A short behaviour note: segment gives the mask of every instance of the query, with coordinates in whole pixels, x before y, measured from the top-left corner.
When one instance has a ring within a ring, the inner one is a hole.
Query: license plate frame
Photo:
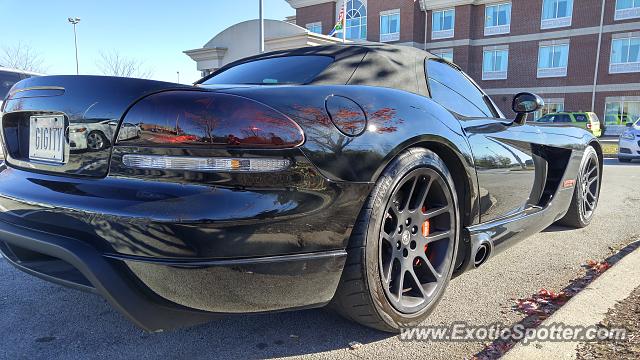
[[[65,118],[61,115],[39,115],[29,117],[29,160],[59,165],[64,163],[66,159],[66,140],[65,135],[67,127],[65,123]]]

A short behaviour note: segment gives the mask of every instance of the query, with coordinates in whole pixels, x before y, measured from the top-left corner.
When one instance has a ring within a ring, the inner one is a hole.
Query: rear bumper
[[[336,289],[346,258],[346,251],[340,251],[234,260],[166,262],[146,259],[118,259],[114,256],[105,256],[89,245],[78,240],[24,228],[0,220],[0,250],[12,265],[28,273],[59,284],[93,292],[103,296],[110,304],[138,326],[150,332],[206,322],[221,314],[273,311],[320,306],[330,301]]]
[[[200,323],[222,314],[271,312],[322,306],[331,300],[336,289],[346,258],[345,248],[353,225],[371,185],[328,182],[308,171],[309,177],[296,188],[274,187],[267,182],[258,187],[233,188],[220,185],[194,184],[119,178],[90,179],[62,177],[23,171],[0,165],[0,250],[15,267],[46,280],[100,294],[118,310],[140,327],[152,331]]]

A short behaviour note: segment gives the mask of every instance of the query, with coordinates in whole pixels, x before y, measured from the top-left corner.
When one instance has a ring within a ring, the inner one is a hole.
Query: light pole
[[[264,29],[264,11],[263,0],[259,0],[259,51],[260,53],[264,53],[265,49],[265,45],[264,40],[265,42]]]
[[[180,83],[180,73],[181,72],[177,71],[177,83]]]
[[[76,18],[69,17],[68,20],[73,26],[74,34],[75,51],[76,63],[76,70],[78,76],[79,74],[78,51],[77,41],[76,26],[81,20],[80,18],[74,17]]]

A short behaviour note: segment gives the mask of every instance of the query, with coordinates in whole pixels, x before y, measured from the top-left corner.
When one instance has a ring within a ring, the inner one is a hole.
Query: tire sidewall
[[[457,256],[460,232],[460,219],[458,207],[458,203],[453,180],[444,162],[434,153],[426,149],[413,149],[403,154],[391,163],[380,178],[374,190],[372,211],[367,230],[365,254],[366,276],[375,309],[386,324],[394,329],[416,325],[426,318],[438,304],[451,278]],[[455,233],[452,258],[448,273],[444,274],[445,281],[432,296],[432,300],[426,307],[415,313],[411,314],[401,313],[390,304],[383,288],[378,263],[380,241],[379,240],[379,233],[385,213],[387,204],[393,192],[407,174],[416,169],[424,167],[431,168],[439,174],[446,182],[452,197],[453,205],[456,210],[454,215],[455,221],[452,229]]]

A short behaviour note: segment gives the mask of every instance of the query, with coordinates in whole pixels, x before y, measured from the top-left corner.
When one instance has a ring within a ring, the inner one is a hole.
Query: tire
[[[97,151],[105,149],[109,144],[109,142],[105,135],[100,131],[95,130],[90,132],[87,136],[87,148],[93,151]]]
[[[621,157],[618,158],[619,162],[626,163],[630,163],[631,161],[631,159],[625,158],[619,158]]]
[[[433,311],[442,297],[453,272],[460,232],[458,202],[452,177],[444,162],[432,151],[422,148],[413,148],[402,153],[389,164],[376,183],[363,208],[354,227],[347,250],[348,256],[339,285],[330,307],[346,318],[381,331],[397,333],[401,328],[418,325]],[[391,280],[395,271],[403,276],[410,275],[408,282],[413,284],[405,295],[405,285],[392,292],[392,284],[406,282]],[[428,225],[426,233],[423,225],[419,234],[414,233],[418,220],[412,224],[402,217],[412,215],[419,219],[424,216]],[[410,311],[402,305],[402,299],[413,300],[416,293],[425,300]],[[406,214],[394,217],[390,215],[391,207],[399,209],[404,208],[399,201],[401,192],[406,199]],[[397,242],[398,248],[390,247],[391,240],[385,240],[387,227],[392,228],[394,239],[401,237]],[[387,267],[388,276],[382,274],[386,257],[391,257]],[[412,198],[413,191],[405,191],[413,184],[413,189],[422,189]],[[424,292],[428,285],[431,292],[428,300]],[[411,272],[403,270],[408,261]],[[433,215],[446,208],[448,210],[438,215]],[[415,202],[415,209],[413,213],[409,211]],[[410,242],[404,241],[408,233]],[[441,240],[430,241],[445,235]],[[394,297],[392,293],[399,293],[398,298]],[[449,234],[444,230],[448,224]],[[404,231],[403,227],[400,222],[407,225]],[[414,279],[420,280],[418,287]],[[426,209],[433,204],[433,210]],[[435,283],[429,281],[431,275]],[[395,223],[398,227],[388,226]],[[420,253],[424,243],[424,252]],[[425,200],[420,203],[419,197]],[[390,279],[387,284],[384,279]]]
[[[565,216],[557,222],[558,224],[574,228],[583,228],[589,225],[592,219],[598,204],[602,177],[600,161],[596,152],[592,146],[588,146],[585,150],[580,166],[580,169],[577,177],[573,195],[569,209]],[[585,191],[584,184],[587,184],[588,194]]]

